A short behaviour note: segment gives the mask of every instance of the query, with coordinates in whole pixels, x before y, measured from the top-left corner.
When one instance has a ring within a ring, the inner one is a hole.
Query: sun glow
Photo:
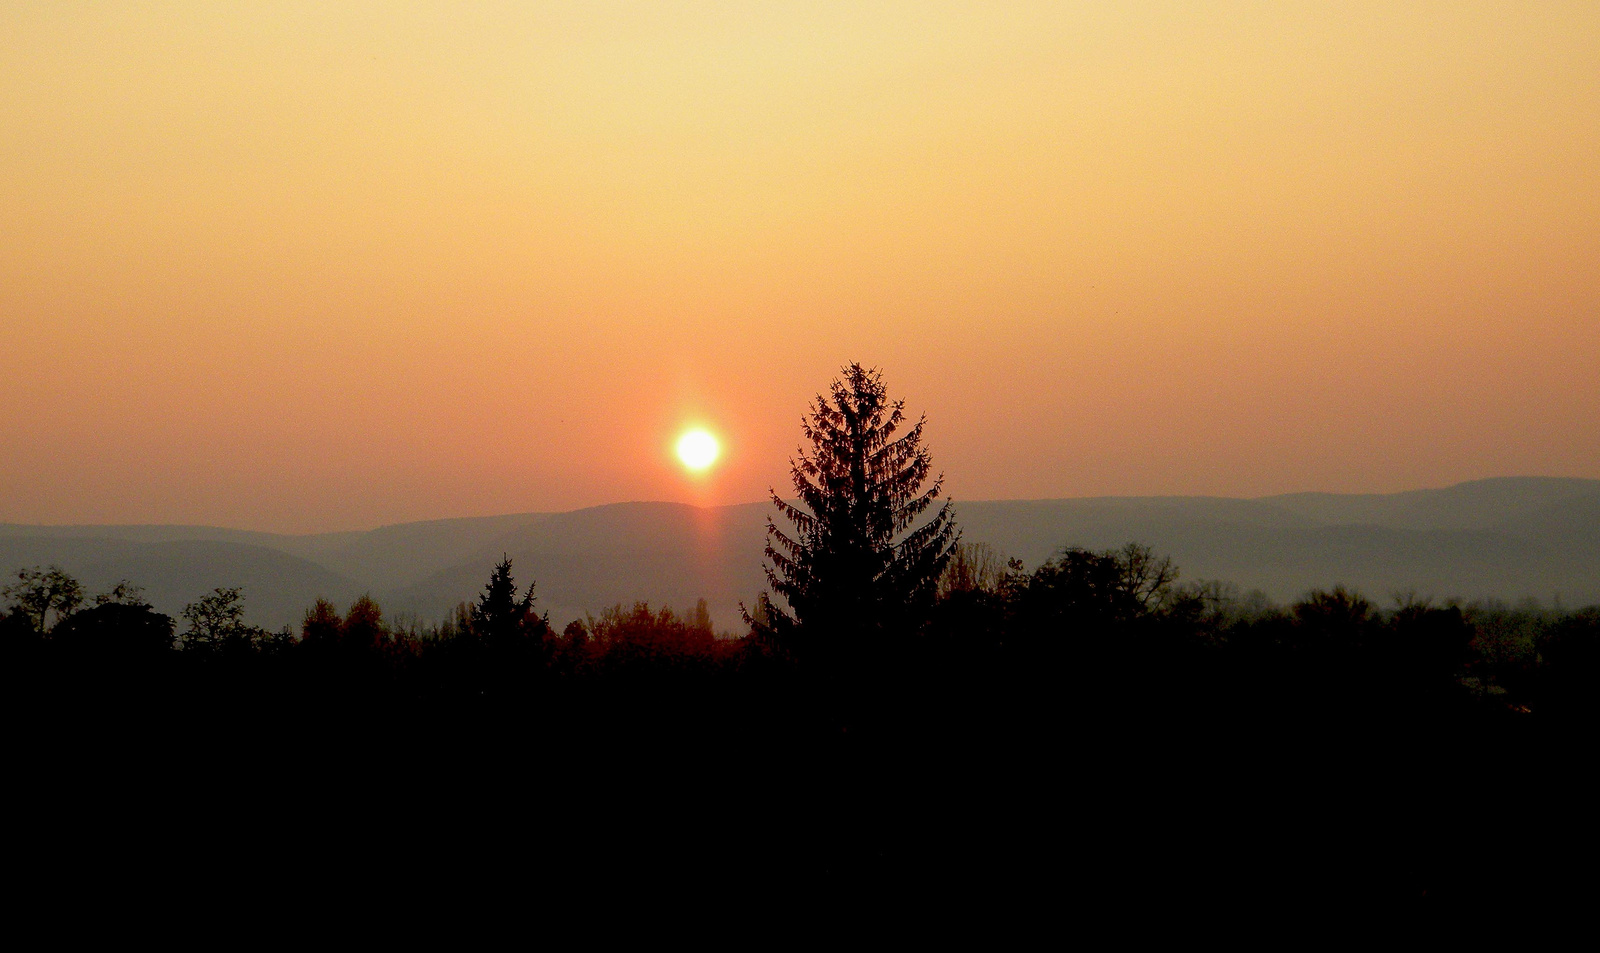
[[[720,455],[720,445],[716,438],[706,430],[697,428],[684,433],[679,439],[676,445],[677,456],[690,471],[702,471],[710,467]]]

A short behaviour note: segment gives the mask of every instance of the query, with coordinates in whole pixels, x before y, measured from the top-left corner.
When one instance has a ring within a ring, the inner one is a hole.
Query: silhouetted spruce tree
[[[530,583],[524,595],[519,599],[517,585],[512,575],[512,560],[504,556],[502,561],[496,565],[476,604],[471,608],[471,621],[474,632],[484,641],[492,644],[515,640],[522,636],[533,614],[534,586]]]
[[[903,629],[920,619],[933,600],[939,578],[959,537],[948,500],[922,526],[912,526],[938,499],[943,475],[928,484],[932,456],[921,443],[925,417],[896,437],[905,418],[903,401],[888,401],[880,372],[852,362],[826,395],[819,395],[801,425],[808,447],[791,463],[796,505],[772,492],[773,505],[794,526],[792,536],[768,519],[765,573],[773,590],[789,604],[787,612],[773,603],[747,619],[757,630],[791,650]]]
[[[531,581],[521,598],[511,571],[512,561],[505,556],[494,569],[477,602],[470,610],[470,627],[486,654],[482,659],[489,667],[487,674],[501,692],[518,690],[520,679],[544,668],[548,620],[534,612],[535,586]]]

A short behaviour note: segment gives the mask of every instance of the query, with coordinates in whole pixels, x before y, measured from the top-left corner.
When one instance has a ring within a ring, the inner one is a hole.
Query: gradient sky
[[[881,366],[892,394],[928,416],[927,441],[956,499],[1399,490],[1512,473],[1600,477],[1600,3],[1580,2],[1073,2],[79,3],[0,2],[0,522],[192,522],[297,532],[644,499],[744,503],[784,485],[807,401],[850,360]],[[727,455],[707,478],[686,477],[671,448],[691,423],[719,433]]]

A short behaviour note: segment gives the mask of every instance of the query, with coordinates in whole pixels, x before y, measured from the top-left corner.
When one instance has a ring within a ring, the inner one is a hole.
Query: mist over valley
[[[273,629],[298,626],[305,609],[321,596],[342,605],[368,593],[394,618],[440,621],[460,602],[475,599],[495,562],[510,555],[519,579],[535,583],[539,606],[555,626],[635,600],[684,609],[704,597],[719,631],[743,632],[739,603],[750,604],[766,586],[761,567],[770,502],[710,507],[633,501],[576,510],[403,523],[360,532],[289,535],[195,526],[36,526],[0,523],[0,570],[57,564],[98,592],[125,578],[141,586],[156,609],[172,615],[218,586],[243,586],[249,622]],[[1108,550],[1136,540],[1173,559],[1184,581],[1223,580],[1286,604],[1314,588],[1345,584],[1383,605],[1393,593],[1411,591],[1440,600],[1558,600],[1569,607],[1600,602],[1600,480],[1524,477],[1473,481],[1446,488],[1387,494],[1305,493],[1249,499],[1217,497],[1104,497],[1050,500],[957,501],[954,509],[966,543],[985,543],[1033,568],[1066,546]]]

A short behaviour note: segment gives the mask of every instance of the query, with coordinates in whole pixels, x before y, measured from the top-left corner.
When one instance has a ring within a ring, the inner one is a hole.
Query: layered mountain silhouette
[[[390,614],[435,621],[478,593],[501,555],[511,556],[518,581],[535,581],[540,604],[556,626],[614,604],[645,600],[682,609],[705,597],[719,628],[739,629],[738,603],[751,602],[764,586],[761,564],[769,503],[702,508],[670,503],[622,503],[573,511],[406,523],[367,531],[294,536],[194,526],[35,526],[0,524],[0,572],[53,563],[78,576],[93,593],[125,577],[142,586],[156,608],[172,614],[217,586],[243,586],[250,621],[272,628],[295,624],[318,595],[344,605],[363,592],[373,594]],[[1600,602],[1600,480],[1528,477],[1481,480],[1442,489],[1376,495],[1298,494],[1250,499],[1207,497],[1113,497],[1026,501],[957,501],[957,516],[967,542],[985,542],[1032,568],[1067,545],[1103,549],[1138,540],[1175,559],[1184,580],[1219,579],[1287,602],[1318,586],[1351,585],[1379,602],[1405,590],[1441,598],[1560,601],[1569,606]]]

